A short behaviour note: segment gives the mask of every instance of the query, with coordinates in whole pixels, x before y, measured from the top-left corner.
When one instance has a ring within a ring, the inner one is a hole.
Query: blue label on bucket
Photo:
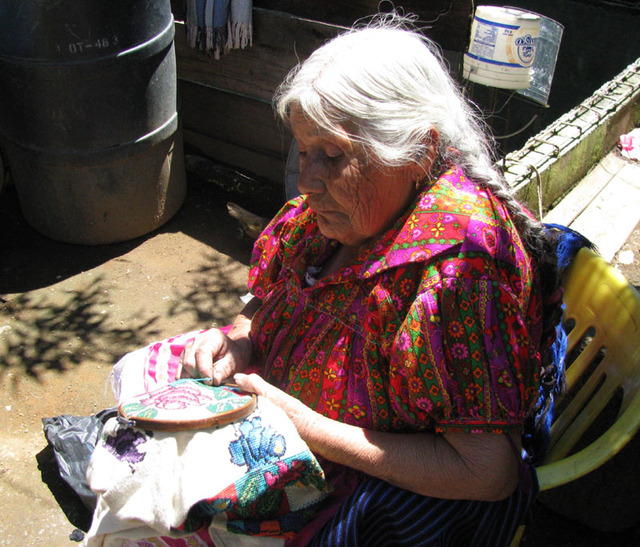
[[[518,57],[524,65],[528,65],[532,63],[534,58],[535,50],[535,45],[536,41],[529,33],[527,35],[520,37],[515,40],[517,55]]]
[[[493,58],[497,36],[497,28],[489,25],[484,25],[479,27],[476,33],[473,44],[473,52],[480,58]]]
[[[498,28],[502,28],[516,30],[520,28],[518,25],[512,24],[503,23],[491,20],[484,19],[476,16],[476,21]]]
[[[493,65],[500,66],[518,68],[522,68],[522,65],[515,63],[511,63],[500,61],[498,61],[484,57],[479,56],[469,52],[466,55],[476,60]]]

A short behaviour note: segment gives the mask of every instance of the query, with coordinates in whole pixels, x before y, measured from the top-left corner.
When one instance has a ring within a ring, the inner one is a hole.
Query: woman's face
[[[299,107],[293,107],[290,116],[291,128],[300,146],[300,176],[297,185],[302,194],[306,194],[309,207],[317,214],[319,228],[324,236],[337,240],[345,246],[360,247],[389,227],[403,212],[416,194],[415,185],[421,169],[415,165],[397,168],[380,168],[367,161],[360,147],[350,139],[345,131],[344,135],[335,135],[320,128],[306,118]]]

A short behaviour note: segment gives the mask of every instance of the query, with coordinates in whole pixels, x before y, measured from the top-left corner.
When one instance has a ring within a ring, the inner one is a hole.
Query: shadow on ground
[[[36,457],[42,480],[47,486],[72,526],[84,532],[88,531],[90,527],[92,519],[92,511],[84,505],[80,497],[61,477],[59,468],[53,448],[48,444]]]
[[[207,246],[244,264],[248,263],[251,242],[240,240],[241,231],[235,220],[227,216],[226,203],[231,199],[241,200],[212,183],[197,177],[190,177],[186,200],[179,212],[163,226],[148,234],[125,242],[91,246],[62,243],[48,238],[35,231],[26,221],[21,211],[15,187],[8,186],[0,196],[0,250],[2,257],[0,268],[0,294],[25,292],[48,286],[126,254],[158,234],[181,233],[199,241]]]
[[[66,244],[49,239],[31,228],[21,213],[15,188],[8,187],[0,197],[0,325],[2,336],[0,340],[0,368],[19,367],[29,375],[37,376],[47,370],[67,371],[88,358],[110,364],[125,352],[143,345],[162,334],[164,317],[143,311],[145,290],[150,294],[146,301],[150,307],[154,298],[164,299],[163,313],[171,317],[189,317],[188,325],[176,327],[181,332],[202,326],[230,322],[238,311],[238,298],[246,292],[245,280],[251,247],[236,221],[228,216],[226,209],[227,194],[205,180],[190,179],[186,201],[181,210],[166,224],[154,232],[127,242],[93,246]],[[119,290],[128,290],[130,301],[141,298],[140,311],[133,310],[126,320],[118,310]],[[167,241],[149,251],[145,250],[153,239]]]

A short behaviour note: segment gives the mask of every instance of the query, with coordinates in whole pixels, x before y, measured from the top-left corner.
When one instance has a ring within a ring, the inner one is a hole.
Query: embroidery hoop
[[[202,429],[224,425],[244,418],[253,412],[257,403],[256,395],[242,391],[234,384],[225,384],[218,386],[210,386],[197,379],[181,379],[147,393],[143,393],[120,404],[118,408],[119,419],[131,427],[147,430],[168,431],[181,431]]]

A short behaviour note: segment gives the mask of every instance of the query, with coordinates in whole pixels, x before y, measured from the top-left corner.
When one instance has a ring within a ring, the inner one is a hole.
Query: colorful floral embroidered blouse
[[[541,298],[530,260],[504,207],[492,195],[469,180],[455,167],[425,190],[395,225],[364,250],[353,265],[308,285],[305,281],[306,267],[322,264],[338,243],[321,235],[314,215],[302,197],[286,204],[256,242],[249,279],[250,290],[264,302],[252,322],[252,336],[257,357],[263,364],[266,379],[330,418],[367,428],[392,431],[419,430],[443,431],[455,427],[470,431],[502,431],[520,427],[537,396],[540,360]]]

